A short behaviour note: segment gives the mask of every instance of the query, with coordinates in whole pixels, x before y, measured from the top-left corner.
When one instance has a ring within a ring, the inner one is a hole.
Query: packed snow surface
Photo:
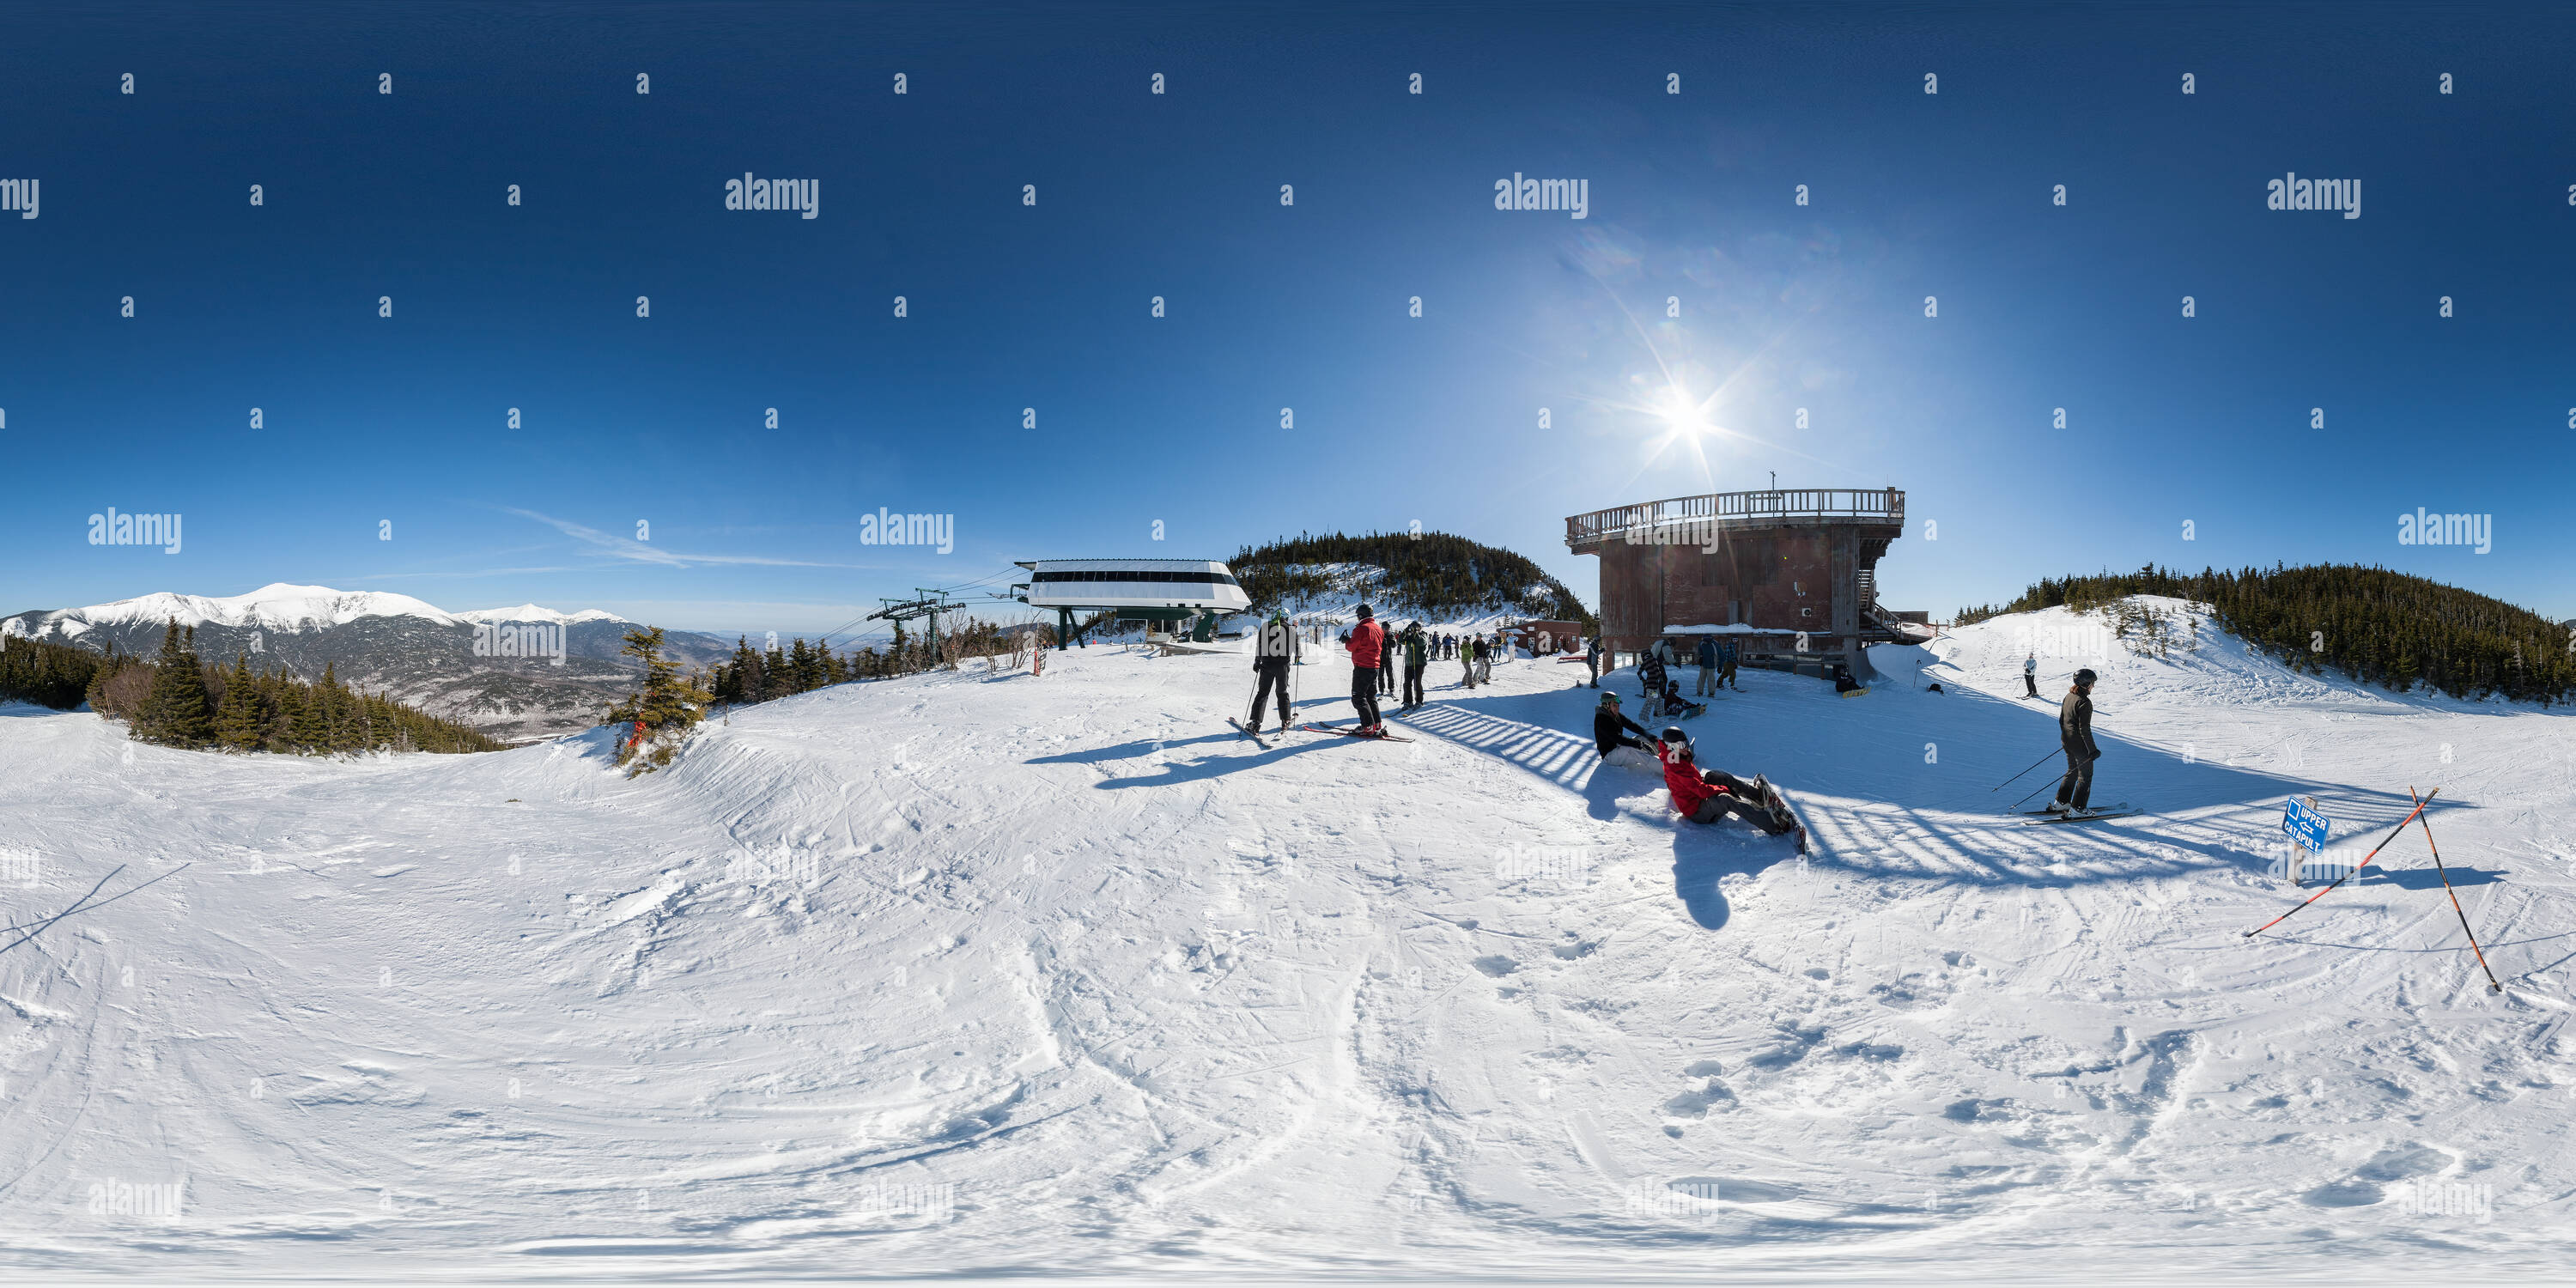
[[[1245,659],[1108,647],[1049,654],[1044,675],[966,671],[839,687],[732,713],[659,775],[621,777],[603,732],[490,755],[325,761],[186,753],[133,744],[92,715],[0,709],[6,936],[0,938],[0,1261],[17,1273],[402,1277],[1085,1272],[1167,1276],[1959,1277],[2330,1271],[2346,1282],[2438,1271],[2553,1273],[2572,1255],[2568,972],[2576,960],[2568,715],[2385,693],[2292,674],[2209,629],[2150,659],[2063,610],[1986,622],[1922,650],[1881,650],[1882,683],[1848,700],[1819,680],[1753,670],[1690,725],[1706,763],[1778,780],[1815,833],[1811,856],[1744,826],[1675,823],[1658,777],[1594,764],[1583,666],[1519,658],[1471,693],[1435,662],[1431,705],[1393,720],[1414,742],[1235,733],[1252,679]],[[2408,788],[2444,790],[2430,816],[2461,905],[2507,990],[2490,994],[2416,829],[2346,885],[2262,938],[2242,935],[2305,896],[2271,874],[2284,798],[2313,794],[2349,864],[2410,810]],[[2026,828],[2004,779],[2055,748],[2055,700],[2078,664],[2099,669],[2100,801],[2142,811],[2119,821]],[[1347,722],[1348,672],[1330,652],[1297,676],[1306,715]],[[2017,698],[2025,649],[2040,653],[2044,702]]]

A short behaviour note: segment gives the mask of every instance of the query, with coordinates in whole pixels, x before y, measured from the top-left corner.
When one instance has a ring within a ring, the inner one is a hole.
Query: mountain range
[[[0,636],[18,636],[105,653],[112,650],[149,657],[157,650],[169,622],[194,630],[198,655],[219,664],[247,655],[256,669],[277,666],[311,680],[327,667],[354,689],[377,692],[504,740],[530,740],[594,726],[608,705],[628,695],[637,667],[618,653],[633,623],[597,609],[565,613],[533,605],[452,613],[410,596],[278,583],[235,597],[209,597],[163,592],[88,607],[24,612],[0,619]],[[733,645],[708,635],[666,630],[667,654],[688,668],[709,664],[729,654]],[[489,656],[504,639],[514,645],[534,640],[545,656]]]

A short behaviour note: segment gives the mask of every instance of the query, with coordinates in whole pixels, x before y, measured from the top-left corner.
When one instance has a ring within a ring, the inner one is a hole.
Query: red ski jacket
[[[1348,648],[1353,665],[1358,669],[1381,669],[1381,660],[1385,637],[1385,629],[1372,619],[1360,622],[1349,635]]]
[[[1695,815],[1701,804],[1712,797],[1726,793],[1726,788],[1706,783],[1691,763],[1681,760],[1659,743],[1657,755],[1663,762],[1663,770],[1673,807],[1685,816]]]

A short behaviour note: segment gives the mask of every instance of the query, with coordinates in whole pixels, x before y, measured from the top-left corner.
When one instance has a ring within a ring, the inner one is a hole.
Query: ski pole
[[[2300,904],[2261,926],[2243,933],[2244,937],[2254,937],[2317,901],[2367,866],[2381,849],[2392,840],[2428,806],[2441,789],[2437,788],[2417,802],[2414,810],[2399,823],[2386,838],[2348,872]]]
[[[2456,894],[2447,879],[2447,871],[2440,858],[2429,827],[2429,816],[2418,819],[2422,826],[2439,873],[2482,969],[2490,980],[2491,992],[2502,993],[2502,988],[2485,960]],[[2410,784],[2410,798],[2414,795]]]
[[[2043,764],[2052,756],[2060,753],[2053,751],[2042,756],[2040,760],[1990,789],[1990,792],[1997,791]]]

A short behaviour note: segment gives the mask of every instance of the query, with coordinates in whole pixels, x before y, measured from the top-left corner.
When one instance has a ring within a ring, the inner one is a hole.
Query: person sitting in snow
[[[1667,728],[1661,736],[1658,753],[1673,807],[1695,823],[1711,824],[1731,816],[1744,818],[1772,835],[1786,834],[1798,826],[1785,807],[1766,804],[1775,792],[1760,773],[1750,783],[1721,770],[1701,770],[1695,763],[1695,752],[1688,734],[1677,726]]]
[[[1642,768],[1648,765],[1648,756],[1654,751],[1649,730],[1624,716],[1620,709],[1621,702],[1615,693],[1604,693],[1596,709],[1594,720],[1594,735],[1598,754],[1605,762],[1626,763]]]

